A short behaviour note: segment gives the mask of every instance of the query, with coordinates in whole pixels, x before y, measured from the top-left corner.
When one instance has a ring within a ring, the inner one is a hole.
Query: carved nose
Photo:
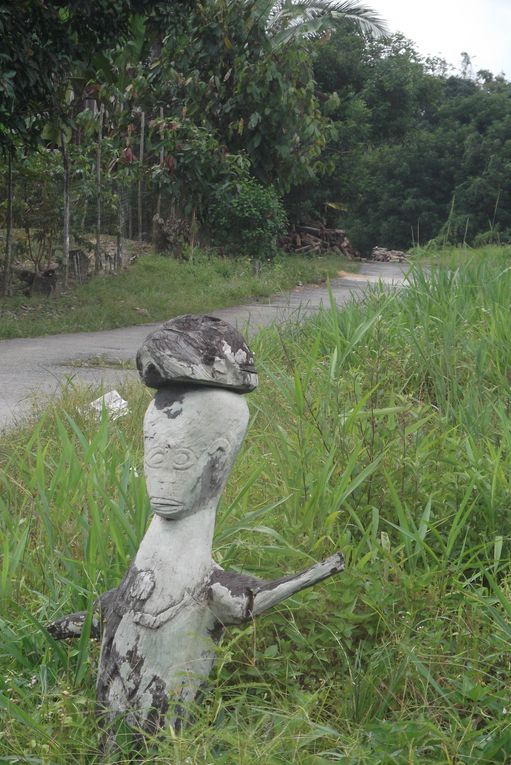
[[[165,476],[165,480],[161,481],[158,481],[158,485],[164,488],[167,486],[172,486],[176,483],[177,479],[177,476],[173,473],[172,473]]]

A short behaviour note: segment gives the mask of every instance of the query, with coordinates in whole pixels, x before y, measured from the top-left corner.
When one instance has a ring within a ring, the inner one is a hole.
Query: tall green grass
[[[341,549],[348,560],[345,573],[292,599],[261,620],[230,632],[219,652],[216,676],[193,725],[178,735],[170,732],[135,757],[127,744],[117,758],[122,762],[222,764],[417,763],[507,763],[511,757],[509,673],[511,669],[510,482],[511,473],[509,299],[511,292],[510,252],[468,262],[458,269],[413,270],[406,290],[392,293],[377,289],[339,313],[334,306],[305,324],[261,333],[254,342],[262,383],[250,399],[252,424],[219,512],[215,545],[217,561],[265,576],[279,576]],[[150,394],[136,385],[122,391],[132,407],[130,415],[113,423],[87,416],[82,405],[98,392],[69,393],[33,427],[7,436],[0,445],[0,523],[2,527],[0,677],[0,762],[98,763],[93,681],[99,648],[86,638],[71,645],[54,643],[43,624],[62,613],[85,608],[99,592],[117,584],[142,535],[149,513],[142,475],[142,416]]]
[[[357,264],[336,255],[314,258],[302,256],[284,255],[259,263],[260,269],[256,276],[253,262],[248,258],[221,258],[197,250],[193,259],[185,262],[157,255],[143,255],[126,271],[117,275],[103,275],[92,278],[87,282],[53,298],[23,297],[0,298],[0,339],[24,337],[64,332],[93,331],[165,320],[184,313],[201,313],[256,299],[266,298],[281,290],[293,289],[298,282],[320,282],[342,269],[346,271],[356,270]]]

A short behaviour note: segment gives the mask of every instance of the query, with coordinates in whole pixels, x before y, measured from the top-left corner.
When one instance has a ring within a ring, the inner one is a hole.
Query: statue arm
[[[66,615],[50,623],[47,627],[48,633],[56,640],[76,638],[80,637],[87,615],[87,611],[84,611]],[[93,608],[93,615],[90,632],[90,638],[99,640],[101,636],[101,628],[102,616],[108,609],[117,591],[117,587],[104,593],[94,601]]]
[[[301,572],[273,580],[264,580],[240,573],[225,571],[220,566],[215,566],[206,584],[209,606],[220,623],[225,626],[242,623],[259,615],[293,595],[331,576],[341,572],[344,568],[344,560],[341,553],[337,553]],[[62,617],[48,625],[48,631],[57,640],[80,637],[87,612],[79,612]],[[109,609],[119,588],[104,593],[94,602],[94,613],[91,629],[91,638],[100,639],[102,617]],[[154,627],[160,625],[147,625]]]
[[[226,626],[232,624],[240,624],[261,614],[296,593],[342,571],[344,567],[344,560],[341,553],[337,553],[327,559],[299,573],[268,581],[238,573],[225,571],[219,567],[215,567],[209,579],[209,599],[210,607],[220,623]]]

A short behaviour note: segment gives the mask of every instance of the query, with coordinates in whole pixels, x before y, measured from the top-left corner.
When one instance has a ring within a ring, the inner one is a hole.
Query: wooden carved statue
[[[218,643],[225,627],[250,620],[293,594],[342,570],[344,561],[339,553],[303,572],[269,581],[222,569],[211,557],[217,504],[242,443],[248,422],[248,408],[243,394],[258,386],[253,356],[239,333],[226,322],[209,316],[182,316],[167,322],[144,341],[136,360],[143,383],[158,389],[144,419],[144,469],[153,518],[130,567],[120,586],[98,599],[93,636],[103,639],[97,682],[98,709],[107,726],[121,715],[133,729],[156,733],[165,723],[177,727],[186,719],[187,710],[211,672]],[[48,628],[56,639],[79,636],[85,614],[74,614],[56,621]]]

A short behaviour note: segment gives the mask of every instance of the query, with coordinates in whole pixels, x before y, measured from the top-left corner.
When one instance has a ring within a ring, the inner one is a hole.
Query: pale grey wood
[[[242,623],[263,613],[270,608],[297,593],[343,570],[345,561],[340,553],[336,554],[302,572],[271,581],[267,581],[232,572],[227,572],[216,566],[210,576],[210,586],[209,593],[211,609],[223,626]]]
[[[59,640],[77,638],[81,636],[84,624],[87,616],[87,612],[79,612],[67,615],[51,623],[47,626],[47,630],[54,639]],[[94,615],[91,626],[90,637],[94,639],[99,639],[101,635],[101,628],[100,621],[97,615]]]
[[[343,570],[344,560],[340,552],[300,573],[274,580],[265,580],[236,572],[229,572],[214,563],[206,582],[204,592],[209,607],[216,618],[215,632],[224,627],[235,624],[240,624],[257,616],[291,596]],[[80,636],[87,615],[85,611],[65,616],[51,623],[47,629],[55,639],[72,639]],[[155,616],[143,614],[137,616],[137,622],[156,629],[182,610],[172,606]],[[91,638],[100,638],[101,611],[105,612],[108,600],[112,601],[118,590],[112,590],[105,594],[97,603],[97,612],[92,621]],[[140,597],[141,592],[149,591],[148,583],[152,583],[152,578],[145,571],[132,589],[130,595]]]
[[[302,573],[270,582],[222,571],[212,560],[212,545],[218,501],[243,439],[248,421],[248,407],[243,397],[223,388],[161,388],[148,409],[144,423],[146,481],[152,509],[155,515],[126,577],[104,613],[105,625],[97,687],[98,700],[108,723],[121,714],[132,727],[157,731],[166,721],[176,728],[186,718],[188,709],[211,672],[224,626],[250,619],[295,593],[341,570],[343,560],[338,554]]]
[[[64,616],[54,621],[47,626],[47,630],[55,640],[70,639],[80,637],[87,615],[87,611],[83,611]],[[101,595],[93,604],[93,617],[91,626],[90,637],[93,639],[101,639],[102,615],[107,608],[109,603],[117,593],[117,587]]]
[[[244,397],[227,390],[210,388],[160,389],[149,407],[144,421],[145,475],[151,506],[155,514],[126,577],[105,614],[105,625],[97,687],[98,701],[109,721],[122,713],[131,725],[149,730],[157,730],[166,718],[175,727],[211,671],[215,657],[215,629],[218,621],[209,606],[208,589],[213,563],[211,551],[218,501],[242,441],[248,422],[248,408]]]
[[[96,636],[102,626],[102,642],[97,684],[98,709],[106,729],[105,750],[115,745],[112,723],[120,716],[136,730],[156,732],[165,724],[178,728],[187,718],[190,707],[210,674],[225,627],[247,621],[298,592],[344,569],[340,552],[302,572],[268,581],[244,574],[225,571],[212,559],[212,546],[218,502],[241,445],[250,418],[245,398],[239,393],[258,383],[252,355],[240,335],[230,326],[207,317],[186,316],[168,323],[147,339],[137,359],[143,380],[159,389],[144,418],[144,470],[150,503],[154,516],[122,584],[97,600],[91,636]],[[78,637],[85,621],[84,612],[59,619],[48,628],[56,639]],[[176,368],[182,384],[175,384]]]

